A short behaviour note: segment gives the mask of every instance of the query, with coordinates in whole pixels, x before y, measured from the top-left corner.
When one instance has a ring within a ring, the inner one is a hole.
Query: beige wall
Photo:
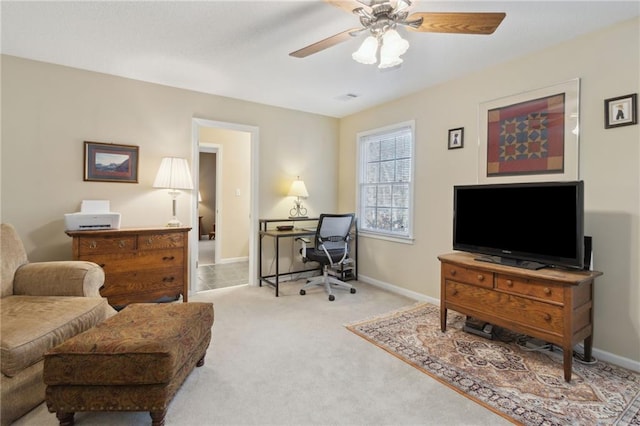
[[[79,210],[82,199],[109,199],[113,211],[122,213],[122,227],[164,226],[171,215],[171,202],[166,190],[151,188],[162,156],[179,156],[192,160],[192,118],[198,118],[257,127],[259,131],[258,210],[261,217],[287,216],[290,206],[282,190],[299,174],[305,176],[312,194],[308,204],[315,215],[319,208],[336,209],[338,119],[163,86],[3,55],[2,63],[1,220],[15,225],[24,242],[31,261],[66,259],[71,257],[71,239],[64,234],[63,214]],[[139,184],[83,182],[83,144],[85,140],[136,145],[140,146]],[[198,227],[191,222],[193,201],[191,191],[185,191],[178,199],[178,218],[185,224]]]
[[[478,103],[547,86],[579,77],[581,81],[580,179],[585,181],[586,234],[594,236],[595,268],[604,272],[604,276],[597,280],[595,290],[595,348],[640,362],[640,227],[640,148],[639,125],[604,130],[603,121],[603,99],[639,92],[639,19],[622,24],[475,74],[425,90],[340,120],[340,180],[339,207],[342,211],[355,209],[356,133],[411,119],[416,120],[415,221],[415,244],[409,245],[368,238],[360,238],[360,275],[439,300],[439,264],[436,255],[451,251],[452,231],[452,185],[477,183]],[[447,150],[447,131],[464,126],[465,144],[463,149]]]

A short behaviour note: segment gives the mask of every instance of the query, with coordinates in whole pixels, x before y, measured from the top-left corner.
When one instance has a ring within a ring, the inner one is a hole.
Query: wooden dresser
[[[573,350],[575,345],[584,340],[584,354],[586,361],[591,359],[593,336],[593,287],[595,279],[603,273],[595,271],[573,271],[561,269],[547,268],[535,271],[474,260],[474,255],[466,253],[453,253],[437,256],[441,263],[441,330],[446,332],[447,308],[480,320],[553,343],[563,349],[564,377],[567,382],[571,381]]]
[[[65,231],[73,240],[73,259],[97,262],[105,271],[105,282],[100,291],[102,296],[107,298],[111,306],[120,309],[131,303],[146,302],[164,302],[176,300],[182,295],[184,303],[188,301],[188,233],[191,228],[186,227],[164,228],[137,228],[113,230],[79,231]]]

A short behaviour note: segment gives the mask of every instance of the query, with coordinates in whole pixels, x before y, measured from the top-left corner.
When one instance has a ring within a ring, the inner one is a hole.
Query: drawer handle
[[[458,290],[456,289],[455,288],[452,292],[453,297],[454,296],[458,294]]]
[[[97,242],[95,241],[91,241],[89,244],[89,248],[94,249],[97,247]]]
[[[453,276],[457,275],[456,274],[456,270],[454,269],[453,269],[450,271],[450,275]]]
[[[478,281],[480,281],[480,282],[484,281],[485,278],[484,275],[480,274],[477,277]]]
[[[551,319],[551,315],[549,313],[545,313],[544,316],[543,315],[545,321],[550,321]]]
[[[543,290],[546,295],[550,295],[551,293],[551,289],[547,287],[545,287],[544,290]]]
[[[176,258],[173,256],[165,256],[162,258],[164,261],[168,261],[173,260]]]
[[[126,242],[124,240],[120,240],[118,245],[120,248],[124,248],[126,246]]]
[[[513,287],[514,284],[512,280],[508,280],[507,279],[506,284],[508,287]]]
[[[170,277],[165,277],[163,278],[163,282],[172,282],[176,279],[172,276]]]

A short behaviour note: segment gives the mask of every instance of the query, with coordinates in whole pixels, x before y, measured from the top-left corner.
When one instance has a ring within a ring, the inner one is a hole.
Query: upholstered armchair
[[[14,227],[8,224],[0,224],[0,231],[0,317],[1,393],[0,397],[1,407],[0,417],[3,425],[10,423],[44,401],[45,386],[42,379],[43,355],[46,351],[101,322],[116,312],[98,292],[104,281],[104,272],[96,263],[77,261],[29,262],[23,244]]]

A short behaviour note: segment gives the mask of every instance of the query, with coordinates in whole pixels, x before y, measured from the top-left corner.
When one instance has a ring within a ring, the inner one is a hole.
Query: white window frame
[[[359,236],[375,238],[404,243],[412,244],[414,240],[414,207],[415,165],[415,120],[410,120],[367,131],[357,133],[356,178],[356,210],[358,219],[358,228]],[[361,191],[364,184],[365,161],[364,148],[366,142],[371,136],[386,135],[397,132],[402,129],[409,127],[411,136],[410,179],[409,184],[408,231],[405,235],[390,231],[365,229],[361,226],[364,220],[364,206],[361,205]]]

